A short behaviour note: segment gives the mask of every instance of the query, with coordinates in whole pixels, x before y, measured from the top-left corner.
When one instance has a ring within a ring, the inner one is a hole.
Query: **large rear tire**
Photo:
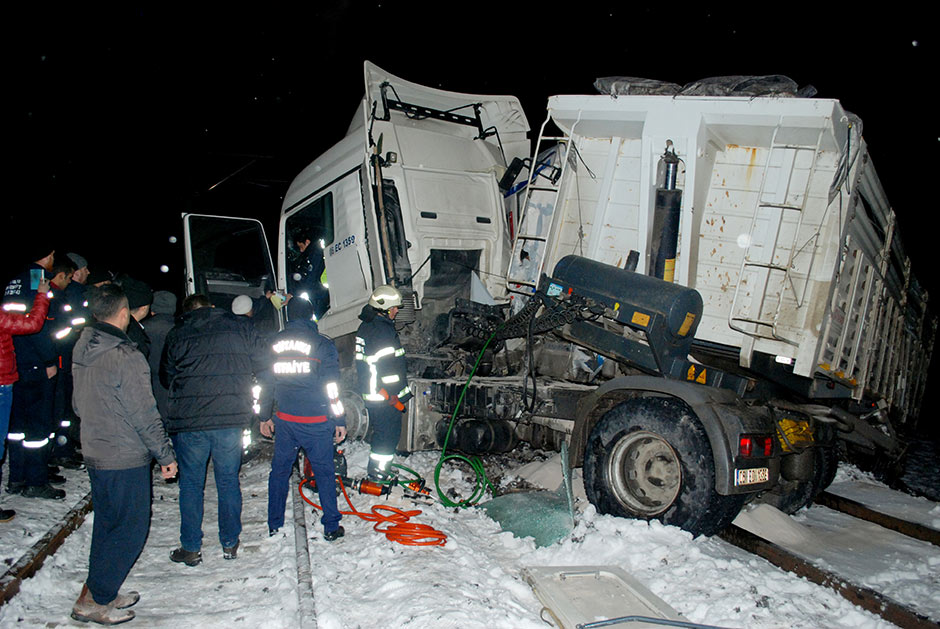
[[[636,398],[622,403],[607,412],[592,429],[584,454],[584,480],[587,496],[601,513],[648,520],[657,519],[665,524],[676,525],[695,535],[711,535],[723,529],[734,519],[744,502],[745,496],[722,496],[715,491],[715,470],[712,450],[703,427],[689,406],[677,398]]]

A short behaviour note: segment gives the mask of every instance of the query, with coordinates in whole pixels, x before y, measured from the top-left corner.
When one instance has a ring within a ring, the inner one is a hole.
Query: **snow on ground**
[[[332,544],[324,541],[317,514],[305,507],[316,616],[303,624],[324,629],[388,627],[533,628],[549,626],[540,619],[541,604],[519,574],[525,566],[615,565],[624,569],[691,621],[730,627],[891,627],[885,621],[848,603],[837,594],[785,572],[716,538],[694,538],[677,528],[601,515],[581,500],[575,529],[552,547],[537,548],[531,538],[516,539],[478,509],[455,510],[435,503],[413,507],[423,511],[411,520],[430,525],[448,534],[446,547],[407,547],[389,541],[355,516],[344,516],[346,537]],[[265,523],[267,458],[258,458],[243,467],[244,527],[238,560],[223,561],[217,536],[214,486],[208,482],[203,565],[192,568],[171,563],[167,556],[178,542],[177,486],[155,479],[154,516],[149,542],[124,587],[143,593],[132,627],[293,627],[300,626],[290,500],[286,527],[269,539]],[[0,609],[0,626],[47,627],[78,625],[67,614],[85,576],[92,514],[84,526],[70,536],[37,576],[24,582],[20,594]],[[882,582],[917,575],[923,580],[920,611],[940,619],[936,563],[901,554],[881,573]],[[49,505],[50,513],[26,512],[16,503],[20,516],[0,530],[5,556],[12,556],[5,545],[31,527],[42,535],[55,505]],[[473,483],[458,467],[445,466],[441,486],[468,495]],[[401,461],[431,481],[438,453],[415,453]],[[363,474],[368,446],[355,442],[346,447],[351,477]],[[797,526],[817,527],[816,506],[798,515]],[[380,499],[350,493],[354,506],[363,512]],[[70,478],[67,488],[73,487],[62,514],[81,497],[77,481]],[[12,505],[7,495],[1,504]]]

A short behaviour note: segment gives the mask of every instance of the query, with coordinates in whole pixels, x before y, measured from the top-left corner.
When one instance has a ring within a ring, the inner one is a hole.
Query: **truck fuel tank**
[[[667,335],[671,342],[692,341],[701,318],[703,306],[702,297],[696,290],[578,256],[570,255],[563,258],[557,263],[546,290],[549,296],[559,297],[566,293],[592,299],[605,307],[605,315],[635,329],[652,332],[654,319],[659,321],[655,331]]]

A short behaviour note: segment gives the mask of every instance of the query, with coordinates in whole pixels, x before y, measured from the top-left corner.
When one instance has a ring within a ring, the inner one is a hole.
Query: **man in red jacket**
[[[5,451],[5,443],[9,425],[10,412],[12,403],[12,385],[19,379],[12,336],[39,333],[45,321],[49,305],[48,293],[50,288],[48,280],[44,279],[39,284],[32,307],[28,313],[24,314],[0,310],[0,462],[2,462]],[[16,515],[13,510],[0,509],[0,522],[10,521]]]

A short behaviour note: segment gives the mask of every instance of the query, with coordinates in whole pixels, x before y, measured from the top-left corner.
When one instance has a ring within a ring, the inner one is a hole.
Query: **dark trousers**
[[[331,532],[337,529],[341,518],[337,505],[335,478],[333,439],[335,431],[334,421],[307,424],[285,421],[275,416],[275,445],[268,487],[268,525],[271,530],[279,528],[284,525],[285,505],[288,492],[291,469],[300,448],[303,448],[316,479],[320,503],[324,513],[320,520],[325,532]]]
[[[367,404],[367,408],[372,435],[370,443],[372,454],[394,455],[401,435],[403,413],[385,403],[379,404]]]
[[[23,378],[14,384],[10,424],[10,439],[8,445],[10,452],[10,474],[9,483],[23,483],[28,486],[42,486],[48,482],[47,464],[52,447],[48,436],[55,431],[52,419],[52,408],[56,379],[47,379],[43,369],[36,378]]]
[[[136,468],[120,470],[104,470],[88,469],[91,485],[94,516],[87,585],[96,603],[106,605],[117,596],[120,588],[143,549],[150,527],[152,491],[151,469],[148,465]]]

